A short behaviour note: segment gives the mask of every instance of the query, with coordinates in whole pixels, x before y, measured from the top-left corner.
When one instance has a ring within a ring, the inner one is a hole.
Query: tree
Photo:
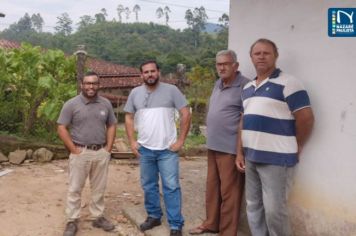
[[[31,31],[32,29],[33,31],[31,18],[28,13],[24,13],[26,14],[21,18],[20,19],[17,24],[17,26],[18,32]]]
[[[141,9],[139,5],[137,3],[133,8],[133,10],[132,10],[135,14],[136,22],[138,22],[138,12],[142,10]]]
[[[228,28],[229,26],[229,16],[225,13],[217,20],[222,24],[219,24],[225,28]]]
[[[171,13],[171,11],[169,7],[167,6],[165,6],[164,11],[165,19],[167,27],[168,25],[169,17],[169,13]]]
[[[46,136],[50,133],[55,137],[55,120],[65,100],[75,95],[75,57],[65,57],[64,53],[58,50],[43,50],[39,47],[33,47],[28,44],[22,44],[21,48],[5,53],[0,50],[0,74],[3,78],[0,82],[0,96],[3,97],[3,88],[7,88],[10,93],[6,101],[0,99],[0,106],[2,113],[11,111],[12,119],[20,120],[21,124],[18,124],[17,131],[22,132],[26,135],[28,134]],[[0,114],[1,119],[6,118],[6,114]]]
[[[80,30],[81,30],[88,26],[92,24],[94,24],[95,20],[94,18],[89,15],[84,15],[80,17],[80,21],[77,23],[79,31]]]
[[[186,89],[186,94],[192,108],[192,128],[193,134],[199,135],[200,133],[199,125],[203,123],[206,111],[207,104],[215,81],[215,77],[214,73],[211,69],[202,67],[198,65],[191,69],[191,72],[187,73],[188,81],[189,79],[190,85]]]
[[[122,15],[121,15],[124,11],[125,13],[125,9],[123,5],[119,4],[117,8],[117,10],[119,18],[119,22],[122,22]]]
[[[19,19],[20,20],[16,23],[11,24],[8,29],[6,29],[3,31],[8,33],[6,34],[12,35],[8,38],[11,39],[13,39],[19,41],[25,38],[34,31],[32,24],[31,18],[28,13],[25,13],[25,15]]]
[[[131,12],[129,8],[127,7],[126,6],[125,11],[126,19],[129,19]]]
[[[219,19],[220,24],[222,27],[222,29],[218,32],[217,39],[217,40],[222,42],[226,42],[228,41],[229,23],[229,17],[228,15],[224,13]]]
[[[40,14],[41,13],[36,13],[38,14],[33,14],[31,17],[32,24],[37,31],[38,32],[42,32],[43,26],[44,21]]]
[[[58,34],[63,34],[61,35],[67,36],[71,34],[72,30],[72,26],[71,26],[73,22],[70,18],[68,14],[69,13],[62,13],[61,16],[57,17],[58,21],[57,22],[57,27],[56,25],[55,29]]]
[[[185,18],[187,21],[188,27],[189,25],[194,34],[195,42],[195,47],[198,47],[200,43],[199,39],[200,33],[201,31],[205,29],[205,25],[207,21],[208,17],[203,6],[199,7],[201,8],[195,8],[193,12],[189,9],[187,10],[185,14]]]
[[[158,7],[156,11],[156,14],[157,18],[161,18],[164,14],[164,12],[162,8],[160,7]]]
[[[106,21],[106,18],[108,14],[107,13],[106,9],[104,8],[102,8],[100,13],[95,14],[96,23],[101,23]]]
[[[166,25],[168,25],[169,17],[169,13],[171,12],[168,6],[165,6],[163,10],[162,7],[158,7],[156,11],[156,14],[157,18],[161,18],[161,17],[165,16],[165,21]]]

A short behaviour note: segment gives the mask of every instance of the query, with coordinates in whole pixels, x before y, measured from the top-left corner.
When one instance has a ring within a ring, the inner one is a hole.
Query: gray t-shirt
[[[176,141],[177,131],[176,133],[175,116],[175,111],[187,106],[187,102],[183,94],[178,89],[176,86],[161,82],[159,82],[157,88],[151,92],[143,85],[135,88],[131,91],[124,109],[125,112],[135,114],[135,127],[138,132],[138,143],[147,148],[154,150],[163,150],[167,148]]]
[[[242,109],[242,104],[241,95],[243,87],[250,81],[239,72],[230,86],[224,88],[221,78],[216,82],[209,102],[209,108],[207,116],[207,148],[213,150],[232,154],[236,154],[237,131]]]
[[[59,117],[57,121],[58,124],[69,126],[71,135],[73,142],[84,145],[101,144],[106,143],[106,126],[114,124],[117,122],[115,116],[111,103],[105,98],[98,96],[94,101],[90,101],[81,94],[67,101],[64,105],[62,109]]]

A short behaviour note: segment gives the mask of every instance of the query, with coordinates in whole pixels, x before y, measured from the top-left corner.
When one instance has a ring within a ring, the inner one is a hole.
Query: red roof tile
[[[109,62],[99,59],[88,57],[86,61],[86,66],[100,75],[119,75],[117,74],[123,75],[121,74],[129,75],[133,74],[135,75],[140,74],[140,73],[139,69],[132,67],[117,64]]]
[[[127,96],[121,96],[105,93],[100,93],[100,95],[108,99],[111,103],[115,104],[119,103],[123,103],[127,101]]]
[[[142,80],[140,77],[140,73],[139,69],[132,67],[117,64],[109,62],[99,59],[87,57],[86,64],[87,67],[98,74],[100,78],[100,88],[132,88],[138,86],[142,84]],[[20,43],[3,39],[0,39],[0,48],[11,49],[19,48],[21,46]],[[176,85],[178,81],[175,79],[165,79],[163,77],[161,81]]]
[[[20,47],[20,44],[18,42],[6,40],[4,39],[0,39],[0,48],[9,49],[15,49]]]
[[[138,86],[142,84],[142,80],[139,75],[127,75],[119,76],[121,75],[118,75],[114,76],[100,76],[100,87],[103,88],[132,88]]]

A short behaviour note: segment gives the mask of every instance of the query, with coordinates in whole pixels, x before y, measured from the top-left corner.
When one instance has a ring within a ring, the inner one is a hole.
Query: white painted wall
[[[284,71],[293,75],[302,80],[309,93],[316,119],[315,127],[312,137],[302,153],[301,160],[296,169],[295,182],[291,193],[290,204],[292,221],[296,235],[356,235],[356,37],[346,38],[329,38],[327,31],[327,12],[330,7],[349,7],[356,8],[356,0],[350,0],[230,0],[230,19],[229,47],[237,52],[242,73],[252,78],[255,74],[249,56],[250,45],[259,38],[268,38],[274,41],[278,46],[280,55],[278,66]]]

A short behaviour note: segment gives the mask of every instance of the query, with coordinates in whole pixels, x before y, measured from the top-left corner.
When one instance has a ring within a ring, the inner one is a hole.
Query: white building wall
[[[316,120],[314,131],[311,138],[302,153],[301,160],[296,169],[295,179],[290,200],[291,217],[295,235],[356,235],[356,37],[346,38],[328,38],[327,12],[330,7],[347,7],[356,8],[356,0],[350,0],[337,1],[331,0],[230,0],[230,18],[229,47],[237,52],[242,73],[252,78],[255,74],[249,56],[250,45],[259,38],[269,38],[277,44],[280,55],[278,66],[284,71],[302,80],[309,93]]]

